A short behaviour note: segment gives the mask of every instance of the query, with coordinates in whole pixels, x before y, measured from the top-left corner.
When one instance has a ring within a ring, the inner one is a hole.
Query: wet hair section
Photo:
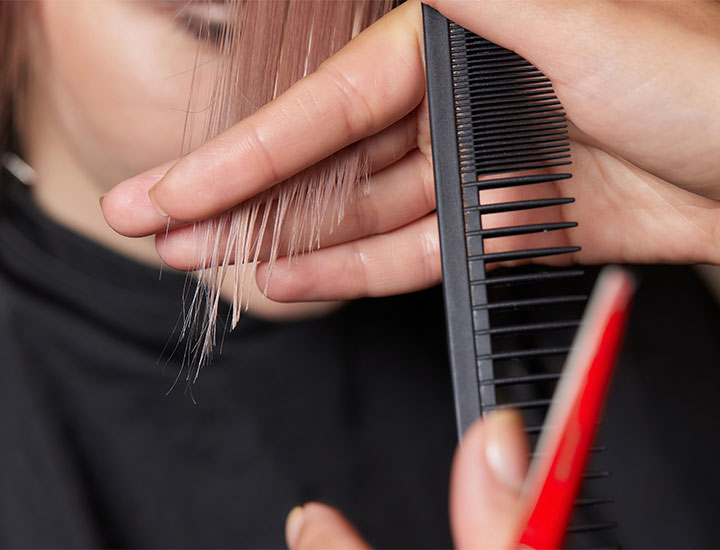
[[[307,253],[320,246],[321,227],[333,226],[342,220],[346,206],[365,189],[369,176],[367,154],[361,144],[354,144],[212,220],[194,227],[195,242],[206,269],[197,272],[197,282],[187,295],[187,311],[182,330],[185,343],[186,374],[188,383],[195,381],[202,367],[210,361],[217,341],[216,321],[220,307],[221,289],[232,284],[232,300],[229,324],[233,328],[248,305],[248,296],[254,282],[255,267],[262,254],[272,267],[278,258]],[[317,69],[322,62],[345,45],[352,37],[392,8],[393,0],[241,0],[226,2],[202,1],[189,4],[178,12],[178,17],[194,17],[192,30],[218,51],[214,92],[206,119],[205,139],[210,139],[281,94],[297,81]],[[204,9],[209,16],[202,21]]]

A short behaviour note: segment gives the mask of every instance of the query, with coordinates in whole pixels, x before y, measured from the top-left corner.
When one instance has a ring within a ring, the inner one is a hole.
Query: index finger
[[[419,2],[408,2],[372,25],[321,65],[318,70],[295,84],[283,94],[225,132],[179,160],[160,178],[150,192],[157,208],[174,219],[189,222],[207,218],[224,211],[355,142],[378,132],[404,117],[418,105],[424,96],[424,73],[420,8]],[[110,226],[117,220],[127,227],[129,217],[139,216],[138,209],[148,209],[156,216],[161,216],[149,200],[143,206],[133,201],[134,211],[122,211],[122,196],[140,188],[147,191],[150,181],[146,174],[119,183],[104,199],[103,207]]]

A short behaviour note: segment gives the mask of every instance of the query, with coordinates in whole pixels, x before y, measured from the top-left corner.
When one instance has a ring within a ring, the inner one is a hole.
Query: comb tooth
[[[474,110],[471,118],[472,122],[476,122],[481,123],[488,120],[488,116],[492,115],[492,117],[505,116],[509,117],[511,119],[521,114],[548,113],[559,113],[565,116],[565,113],[562,106],[550,106],[539,108],[537,107],[533,108],[523,105],[517,105],[519,106],[511,107],[495,108],[478,110]]]
[[[500,285],[505,286],[528,283],[547,280],[584,276],[584,270],[562,270],[564,271],[545,272],[526,274],[521,274],[505,276],[495,276],[487,278],[471,280],[470,283],[477,286],[481,285],[494,286]]]
[[[506,50],[501,50],[489,48],[474,48],[470,45],[466,50],[465,56],[468,57],[474,55],[483,60],[495,58],[512,58],[517,59],[519,56],[513,52]]]
[[[524,259],[528,259],[563,254],[572,253],[580,251],[582,247],[574,246],[568,247],[556,247],[536,249],[532,249],[494,253],[480,254],[467,257],[469,261],[483,260],[487,263]]]
[[[529,84],[521,86],[505,85],[498,83],[490,83],[472,82],[468,84],[470,92],[476,97],[482,98],[484,96],[492,97],[504,92],[511,92],[515,95],[527,92],[537,92],[545,89],[547,94],[552,92],[552,85],[546,82],[535,84]]]
[[[468,72],[468,75],[457,80],[458,82],[466,80],[471,89],[478,93],[484,93],[484,89],[501,87],[506,88],[511,85],[515,90],[517,85],[527,86],[536,85],[542,85],[542,87],[553,87],[547,79],[541,75],[537,75],[531,72],[521,73],[517,74],[513,73],[498,74],[494,72],[489,74]]]
[[[475,162],[476,167],[475,172],[478,177],[503,173],[526,171],[554,166],[558,164],[569,164],[570,153],[567,152],[559,154],[544,154],[531,155],[515,158],[509,158],[494,162],[482,160],[482,157]],[[468,158],[468,167],[470,162]]]
[[[470,117],[470,121],[474,122],[482,120],[483,113],[490,113],[494,115],[501,114],[506,114],[510,115],[520,113],[531,113],[547,111],[554,111],[561,110],[563,106],[558,106],[550,102],[538,107],[537,105],[533,108],[529,107],[526,103],[518,103],[507,105],[493,105],[487,108],[479,109],[474,109]]]
[[[562,136],[562,139],[567,139],[567,125],[562,125],[548,129],[552,131],[542,133],[538,132],[534,132],[531,137],[527,135],[521,130],[509,133],[510,135],[503,135],[500,140],[497,136],[498,132],[494,132],[490,133],[486,136],[473,136],[472,143],[474,147],[483,147],[482,143],[491,144],[517,143],[526,140],[534,139],[538,141],[544,138],[554,136]],[[520,135],[511,135],[517,133]]]
[[[510,59],[488,60],[487,62],[483,61],[483,64],[487,64],[488,67],[498,67],[502,68],[507,67],[525,67],[537,70],[532,64],[527,61],[520,58],[512,58]]]
[[[553,115],[551,116],[531,116],[519,118],[512,120],[508,120],[506,124],[502,124],[497,122],[485,121],[482,122],[482,134],[486,134],[488,130],[496,129],[500,128],[504,129],[517,128],[533,128],[565,121],[565,117],[562,115]]]
[[[535,127],[539,125],[549,124],[565,120],[565,113],[561,111],[559,112],[548,110],[549,111],[532,113],[518,112],[514,115],[496,116],[479,115],[471,117],[473,122],[482,125],[484,129],[498,127],[498,121],[506,121],[505,128],[513,128],[521,126]]]
[[[522,58],[504,55],[492,52],[474,52],[470,51],[463,54],[459,52],[453,68],[464,65],[468,68],[463,72],[466,74],[490,74],[502,71],[504,68],[535,73],[544,78],[544,74],[531,64],[524,65]],[[492,62],[494,70],[489,72],[487,68],[483,68],[484,65],[490,66]]]
[[[544,105],[544,102],[551,102],[557,99],[553,94],[545,92],[539,93],[528,93],[527,97],[519,96],[506,97],[486,98],[481,105],[472,105],[468,99],[462,101],[458,101],[458,96],[455,97],[455,103],[458,105],[465,105],[470,112],[486,110],[495,106],[499,108],[503,108],[507,106],[518,105],[527,105],[531,103],[536,103],[539,105]]]
[[[539,74],[529,65],[513,62],[508,63],[494,63],[494,71],[469,70],[466,74],[460,75],[456,78],[456,82],[468,84],[472,87],[477,86],[493,85],[504,82],[507,85],[515,84],[519,86],[527,85],[531,81],[547,86],[551,85],[549,80],[540,73]]]
[[[536,175],[509,177],[462,183],[462,187],[476,187],[480,189],[493,189],[529,185],[562,180],[571,178],[571,174],[540,174]]]
[[[554,223],[534,224],[528,225],[504,227],[491,229],[487,229],[468,232],[466,234],[468,237],[481,236],[485,239],[539,233],[543,233],[558,230],[574,228],[578,225],[576,222],[556,222]]]
[[[569,204],[574,202],[574,198],[568,197],[563,198],[543,199],[526,200],[475,206],[462,208],[466,212],[478,211],[482,214],[487,214],[509,212]]]
[[[516,350],[508,352],[498,352],[490,354],[477,356],[477,360],[484,360],[488,359],[499,360],[540,357],[565,354],[570,350],[570,346],[561,346],[563,347],[541,348],[526,350]]]
[[[505,110],[512,113],[524,110],[536,110],[540,111],[560,107],[563,105],[557,105],[555,96],[551,92],[543,91],[536,88],[504,98],[498,98],[496,94],[484,94],[487,96],[482,103],[478,105],[474,104],[468,106],[466,115],[473,116],[488,112],[496,112]],[[461,96],[458,96],[458,104],[461,104]]]
[[[549,373],[547,374],[541,374],[522,376],[507,378],[498,378],[482,381],[480,385],[493,385],[498,386],[507,385],[520,384],[550,380],[559,380],[560,374]]]
[[[497,127],[509,128],[521,126],[528,126],[533,127],[542,124],[553,123],[557,121],[564,121],[566,113],[560,112],[558,113],[543,113],[524,115],[500,117],[473,117],[473,119],[478,118],[478,124],[480,124],[485,128],[499,128]],[[505,121],[504,125],[501,123]]]
[[[533,99],[542,100],[555,100],[556,98],[551,88],[544,89],[524,90],[508,90],[505,96],[500,97],[495,94],[486,94],[486,96],[481,98],[484,102],[497,102],[524,101],[526,102]],[[471,112],[475,108],[482,108],[471,104],[471,89],[467,86],[465,91],[460,91],[456,94],[454,99],[456,104],[460,104],[464,103]]]
[[[468,50],[474,49],[475,50],[503,50],[503,48],[501,48],[495,44],[482,38],[477,35],[474,35],[465,31],[465,35],[464,38],[467,45]],[[504,50],[508,52],[511,50]]]
[[[589,453],[594,453],[592,454],[604,452],[606,451],[606,447],[602,446],[591,446],[588,450]],[[542,456],[542,453],[534,452],[530,454],[532,458]]]
[[[558,153],[571,151],[566,140],[559,140],[562,142],[555,144],[540,144],[536,145],[528,144],[521,146],[521,145],[490,148],[483,148],[482,152],[479,152],[476,157],[478,159],[495,158],[500,154],[505,158],[514,158],[522,155]]]
[[[538,69],[530,65],[521,64],[521,60],[516,57],[500,54],[493,52],[469,52],[469,53],[457,55],[457,62],[452,65],[453,70],[461,67],[469,62],[488,64],[493,63],[496,68],[501,69],[506,66],[516,70],[525,69],[529,72],[536,73],[543,78],[544,76]],[[473,67],[466,71],[467,74],[488,72],[481,68]]]
[[[553,305],[576,302],[581,302],[587,300],[587,295],[568,295],[564,296],[541,298],[525,299],[511,300],[472,306],[472,310],[484,310],[482,309],[493,310],[526,307],[534,307],[546,305]]]
[[[501,109],[498,108],[486,110],[476,110],[472,111],[469,122],[477,124],[483,124],[497,120],[500,116],[508,120],[530,120],[551,117],[556,117],[557,115],[566,116],[562,107],[556,107],[552,106],[545,108],[529,108],[524,105],[516,105],[508,108],[507,105]]]
[[[496,63],[493,71],[487,71],[472,69],[466,72],[466,74],[459,75],[460,81],[465,81],[478,84],[484,82],[490,82],[502,80],[508,81],[512,80],[519,84],[523,84],[530,79],[539,82],[550,82],[547,78],[531,66],[514,63]]]
[[[463,53],[458,51],[457,60],[461,60],[463,57],[476,56],[479,61],[473,64],[468,64],[468,70],[479,69],[481,70],[485,67],[490,67],[494,63],[504,64],[505,63],[526,63],[531,66],[533,66],[530,62],[516,54],[508,50],[503,51],[502,49],[493,51],[485,49],[475,49],[471,46]]]
[[[512,76],[517,76],[518,78],[533,77],[543,75],[537,69],[530,67],[509,67],[505,69],[499,68],[491,73],[484,74],[475,72],[473,75],[473,79],[478,80],[492,80],[494,79]],[[471,57],[467,58],[471,60]]]
[[[553,151],[541,152],[534,154],[521,153],[505,155],[499,160],[480,160],[487,157],[478,155],[476,158],[476,165],[480,165],[484,167],[482,171],[488,170],[492,167],[497,166],[503,167],[509,165],[513,162],[535,162],[545,160],[556,160],[570,157],[568,153],[571,149],[565,148],[559,151]]]
[[[543,90],[533,90],[502,97],[490,96],[483,101],[490,106],[505,107],[522,107],[533,101],[548,101],[556,99],[553,95]],[[470,117],[474,114],[483,112],[486,108],[477,106],[473,108],[467,106],[467,111],[466,116]],[[457,107],[466,107],[462,104],[468,100],[458,96],[456,103]],[[480,130],[480,126],[473,129]]]
[[[567,160],[565,161],[547,162],[536,164],[515,165],[509,164],[510,165],[499,166],[494,169],[477,170],[477,175],[492,174],[515,171],[526,171],[545,168],[564,166],[571,164],[571,161]],[[559,158],[570,158],[570,155],[565,155]]]
[[[537,399],[535,400],[530,400],[518,401],[511,403],[506,403],[486,406],[482,408],[487,412],[494,410],[510,408],[527,409],[545,407],[550,405],[552,401],[551,399]]]
[[[486,129],[488,128],[477,129],[473,138],[473,144],[476,144],[479,138],[486,136],[492,136],[494,137],[500,134],[504,136],[512,136],[517,138],[537,136],[537,132],[542,132],[562,129],[565,135],[567,132],[567,123],[554,123],[552,124],[542,124],[532,129],[532,132],[529,132],[527,127],[523,127],[510,129],[505,128],[501,129],[496,128]]]
[[[473,331],[477,334],[492,334],[496,335],[509,334],[554,330],[579,327],[580,323],[579,321],[558,321],[556,322],[533,323],[500,327],[479,330]]]

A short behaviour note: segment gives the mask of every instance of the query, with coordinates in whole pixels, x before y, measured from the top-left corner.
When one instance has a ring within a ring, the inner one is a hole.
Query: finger
[[[132,184],[121,187],[117,186],[101,197],[101,208],[106,221],[116,232],[128,237],[138,237],[147,236],[165,230],[173,222],[165,216],[160,214],[155,206],[149,201],[148,194],[149,189],[168,171],[176,161],[172,161],[147,171],[135,177]]]
[[[334,212],[328,211],[319,230],[321,246],[325,247],[396,229],[422,217],[435,209],[435,199],[432,168],[428,159],[419,150],[414,150],[399,161],[372,176],[367,193],[359,194],[355,201],[347,205],[342,221],[338,224]],[[210,221],[194,226],[187,226],[165,233],[160,233],[157,238],[157,250],[164,262],[177,269],[189,270],[204,266],[207,254],[206,243],[215,241],[214,228],[208,237],[208,229],[214,222]],[[316,240],[307,229],[302,236],[291,222],[286,222],[278,237],[281,254],[286,255],[292,239],[298,243],[301,250],[307,250],[310,242]],[[271,221],[262,242],[262,248],[259,252],[259,260],[267,259],[273,236],[271,232],[273,225]],[[226,237],[219,241],[219,249],[224,250],[228,245]]]
[[[291,261],[279,260],[274,266],[268,282],[268,264],[260,264],[256,276],[259,287],[264,290],[267,284],[268,297],[278,302],[352,299],[367,296],[385,296],[417,290],[437,284],[441,281],[441,267],[436,214],[431,214],[415,222],[394,231],[327,248],[295,258]]]
[[[523,431],[522,417],[516,411],[501,410],[492,413],[483,421],[478,421],[468,429],[456,454],[451,475],[450,500],[451,525],[456,546],[459,550],[508,549],[513,548],[517,538],[518,502],[528,465],[528,444]]]
[[[720,162],[717,155],[720,145],[720,72],[713,69],[720,64],[720,39],[716,30],[720,24],[720,3],[710,1],[619,2],[611,0],[556,0],[550,1],[514,0],[499,2],[492,0],[427,0],[450,19],[486,38],[518,53],[532,62],[550,78],[571,120],[583,131],[640,166],[661,177],[713,198],[719,198]]]
[[[563,231],[487,239],[485,253],[554,247],[583,246],[583,251],[541,258],[535,261],[555,265],[564,265],[571,261],[590,263],[622,262],[633,263],[681,262],[690,263],[720,263],[720,226],[718,222],[719,203],[687,191],[646,173],[615,155],[575,143],[572,154],[579,161],[574,164],[574,178],[563,183],[481,192],[483,204],[551,197],[577,196],[577,202],[557,207],[487,215],[482,217],[483,228],[491,228],[577,220],[579,227]],[[435,229],[427,217],[394,231],[317,251],[289,262],[281,261],[275,265],[268,289],[270,298],[279,301],[348,299],[366,295],[378,296],[421,289],[440,282],[440,264]],[[268,266],[260,266],[258,273],[259,287],[264,290]],[[502,262],[507,266],[519,262]]]
[[[117,232],[127,237],[139,237],[164,232],[169,229],[185,226],[187,223],[170,218],[158,211],[157,207],[149,199],[148,192],[177,161],[173,161],[152,169],[116,186],[103,197],[102,205],[103,213],[108,224]],[[371,174],[382,170],[402,158],[416,146],[417,116],[415,110],[384,130],[368,138],[366,148],[368,156],[369,170]]]
[[[339,548],[351,550],[356,549],[369,549],[368,545],[357,532],[353,526],[336,510],[328,506],[317,503],[310,503],[300,508],[296,508],[290,513],[286,526],[286,536],[289,547],[293,550],[307,550],[332,549]]]
[[[160,209],[176,219],[188,221],[206,218],[223,211],[296,173],[350,144],[379,132],[412,111],[420,102],[424,94],[424,73],[421,51],[419,4],[411,3],[392,12],[364,31],[339,52],[324,62],[316,72],[301,80],[278,98],[214,139],[179,160],[153,189],[151,195]],[[133,185],[132,179],[121,186]]]

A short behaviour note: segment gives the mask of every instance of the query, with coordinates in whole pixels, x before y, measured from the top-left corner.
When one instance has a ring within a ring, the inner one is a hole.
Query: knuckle
[[[379,220],[377,209],[372,198],[372,194],[371,194],[356,202],[355,214],[356,222],[358,230],[361,236],[367,236],[376,234],[378,232]]]
[[[247,145],[241,146],[242,150],[242,156],[245,156],[245,149],[252,151],[253,155],[257,160],[258,166],[261,166],[266,178],[273,183],[279,182],[281,178],[278,172],[276,161],[272,153],[264,139],[260,129],[250,119],[246,119],[246,134]]]
[[[358,295],[370,295],[370,287],[369,262],[367,257],[358,243],[359,242],[354,242],[351,247],[351,254],[352,260],[351,262],[353,278],[355,281],[355,286]]]
[[[356,83],[343,70],[336,67],[331,63],[325,63],[318,69],[318,73],[328,86],[337,93],[333,97],[341,118],[344,122],[346,131],[353,141],[365,136],[374,126],[375,119],[373,111],[366,98]]]

